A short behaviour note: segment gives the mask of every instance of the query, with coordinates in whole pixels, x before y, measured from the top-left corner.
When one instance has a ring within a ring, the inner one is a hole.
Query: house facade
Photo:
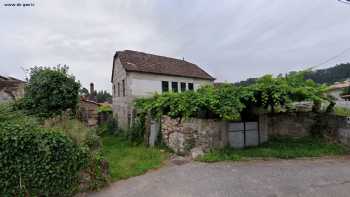
[[[2,76],[0,74],[0,103],[3,102],[7,102],[16,100],[24,96],[24,89],[26,82],[20,80],[12,77],[8,77]]]
[[[170,91],[175,92],[179,92],[195,90],[203,85],[212,84],[215,79],[206,72],[196,65],[187,61],[178,59],[128,50],[118,51],[114,56],[111,82],[113,86],[113,115],[117,118],[119,126],[124,129],[128,128],[130,125],[135,113],[133,106],[133,102],[136,98],[153,96],[156,93],[161,93]]]

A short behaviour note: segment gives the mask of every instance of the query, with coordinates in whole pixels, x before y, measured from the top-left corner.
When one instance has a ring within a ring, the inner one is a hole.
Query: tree
[[[328,68],[324,69],[315,70],[305,73],[304,78],[306,80],[310,79],[317,83],[322,84],[332,84],[336,82],[340,82],[346,80],[350,78],[350,63],[343,63],[345,64],[340,64],[333,67]],[[258,78],[249,78],[246,80],[235,83],[235,85],[240,86],[247,86],[253,84],[257,81]],[[291,71],[293,72],[288,73],[288,75],[293,75],[299,72],[295,71]]]
[[[105,90],[101,90],[99,91],[98,91],[96,95],[96,99],[98,103],[103,103],[105,102],[112,103],[112,95],[106,91]]]
[[[288,108],[292,102],[307,101],[313,101],[316,106],[322,101],[328,99],[324,94],[326,90],[326,85],[320,85],[311,80],[305,80],[305,75],[311,71],[307,70],[306,71],[294,72],[289,74],[284,77],[282,76],[274,77],[271,75],[266,75],[260,78],[253,84],[244,88],[246,93],[240,95],[245,95],[241,99],[243,103],[249,106],[253,105],[257,107],[261,107],[269,110],[273,113],[277,107],[282,108]]]
[[[82,86],[79,90],[79,95],[84,97],[88,97],[89,96],[89,92],[88,89],[87,89],[83,87]]]
[[[80,86],[79,82],[76,82],[74,76],[68,74],[68,67],[59,65],[53,68],[47,67],[34,67],[30,69],[30,78],[27,85],[25,89],[25,94],[23,100],[23,107],[31,114],[36,115],[40,117],[48,117],[60,114],[65,111],[69,109],[75,112],[77,106],[79,102],[79,93],[78,93]]]

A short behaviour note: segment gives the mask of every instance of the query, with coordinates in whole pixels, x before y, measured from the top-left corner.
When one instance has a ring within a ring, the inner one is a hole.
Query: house
[[[344,95],[344,91],[350,88],[350,81],[349,80],[342,82],[338,82],[333,85],[330,86],[328,90],[328,94],[332,96],[335,100],[337,106],[342,107],[350,108],[350,100],[349,102],[350,95]]]
[[[15,100],[20,98],[24,96],[24,89],[26,82],[23,81],[12,77],[8,77],[2,76],[0,74],[0,103],[2,102],[6,102]]]
[[[201,86],[207,84],[212,84],[215,79],[197,65],[184,60],[167,57],[130,50],[125,50],[123,51],[117,51],[113,60],[113,67],[111,81],[113,85],[113,115],[117,118],[119,126],[124,129],[129,127],[135,113],[133,109],[133,102],[135,98],[152,96],[155,93],[161,93],[170,91],[175,92],[180,92],[190,90],[196,90]]]

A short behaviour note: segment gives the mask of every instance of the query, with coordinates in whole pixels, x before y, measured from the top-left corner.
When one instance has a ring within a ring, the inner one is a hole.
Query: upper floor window
[[[127,95],[124,93],[126,92],[125,89],[125,80],[122,80],[122,86],[123,96]]]
[[[172,91],[174,92],[178,92],[178,82],[172,82]]]
[[[181,93],[182,92],[186,91],[186,83],[182,82],[180,84]]]
[[[188,83],[188,90],[194,90],[194,86],[193,83]]]
[[[118,91],[118,97],[120,97],[120,85],[119,81],[117,85]]]
[[[168,92],[169,90],[169,82],[167,81],[162,81],[162,92]]]
[[[113,85],[113,95],[116,96],[116,88],[114,84]]]

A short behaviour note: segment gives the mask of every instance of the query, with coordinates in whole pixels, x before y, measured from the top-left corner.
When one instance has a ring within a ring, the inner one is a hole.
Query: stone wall
[[[168,147],[172,149],[179,154],[183,154],[192,153],[196,151],[202,152],[203,151],[207,151],[214,148],[222,148],[227,145],[227,133],[226,122],[218,120],[210,119],[202,119],[192,118],[180,120],[179,118],[173,119],[167,116],[163,116],[161,120],[161,129],[163,140]]]
[[[92,101],[84,100],[80,100],[79,109],[81,119],[85,122],[87,126],[92,127],[93,127],[97,126],[98,122],[98,110],[99,104]]]
[[[265,114],[260,117],[260,130],[263,134],[267,132],[269,136],[274,135],[283,136],[298,137],[302,137],[310,135],[313,133],[316,134],[320,134],[329,136],[342,143],[350,146],[350,122],[346,117],[342,117],[330,114],[320,113],[316,113],[308,112],[306,113],[282,113],[278,114],[270,115]]]
[[[302,137],[314,134],[326,135],[342,143],[350,146],[350,120],[344,117],[335,116],[330,114],[306,112],[297,112],[293,113],[283,113],[271,115],[265,114],[259,116],[259,122],[258,124],[260,132],[260,142],[262,143],[267,141],[269,136],[273,135],[295,137]],[[206,152],[212,149],[219,149],[232,144],[229,143],[229,128],[230,122],[220,120],[191,118],[187,119],[173,119],[167,116],[163,116],[161,120],[161,131],[163,140],[167,146],[179,154],[193,154],[191,155]]]

